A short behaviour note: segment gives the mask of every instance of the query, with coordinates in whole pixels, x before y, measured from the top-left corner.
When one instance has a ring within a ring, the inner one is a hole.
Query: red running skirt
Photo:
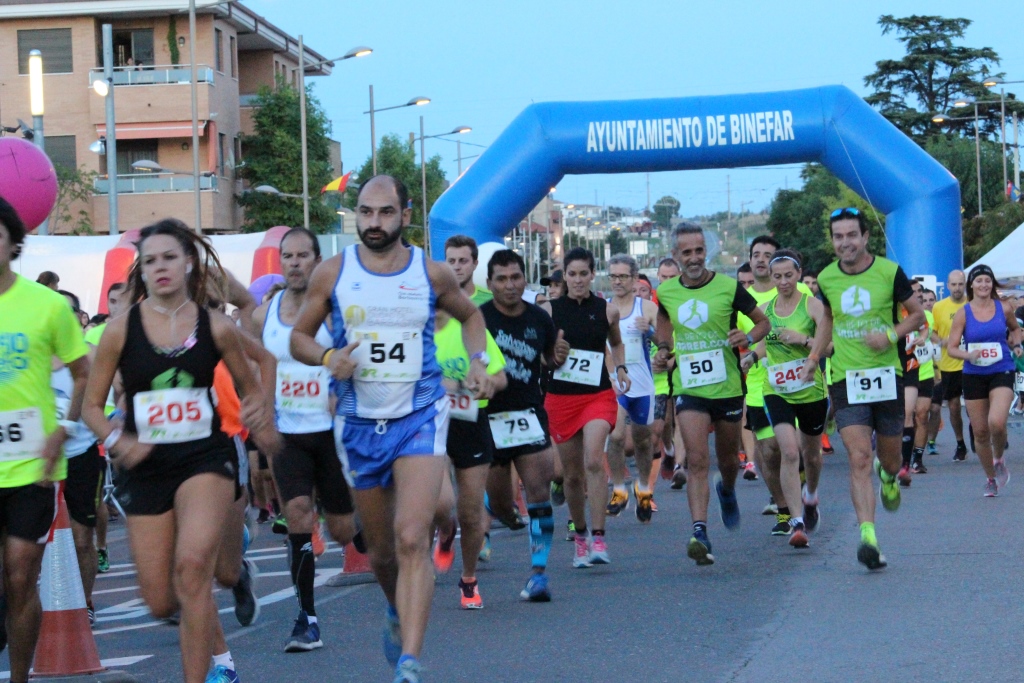
[[[550,436],[556,444],[563,443],[575,436],[587,423],[597,420],[604,420],[614,429],[618,412],[618,403],[614,390],[610,388],[604,391],[594,394],[565,395],[547,394],[545,401],[545,409],[548,413]]]

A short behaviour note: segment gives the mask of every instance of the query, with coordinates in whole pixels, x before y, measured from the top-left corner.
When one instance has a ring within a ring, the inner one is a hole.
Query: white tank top
[[[285,434],[306,434],[332,430],[333,422],[329,407],[330,376],[326,368],[309,366],[295,360],[290,351],[290,339],[293,326],[284,324],[280,317],[280,305],[284,292],[279,292],[271,300],[264,323],[262,338],[264,346],[277,360],[277,379],[275,393],[276,424],[279,431]],[[315,337],[316,341],[323,346],[330,347],[334,343],[327,326],[322,324]]]
[[[64,420],[70,407],[73,390],[73,378],[70,371],[67,367],[63,367],[51,373],[51,387],[55,395],[57,414],[58,420]],[[78,420],[74,433],[69,433],[64,445],[65,458],[71,458],[81,455],[87,451],[97,440],[82,420]]]
[[[626,367],[631,383],[630,390],[625,394],[629,397],[653,396],[655,392],[649,352],[649,344],[650,336],[635,327],[636,320],[643,317],[642,298],[634,296],[634,305],[629,315],[624,317],[620,316],[619,329],[625,352]]]
[[[343,252],[341,268],[332,299],[334,348],[341,348],[358,339],[360,343],[352,353],[358,364],[352,379],[334,383],[334,389],[338,397],[337,413],[346,417],[373,419],[397,419],[430,406],[445,395],[441,382],[442,374],[436,360],[434,337],[436,296],[429,279],[423,250],[411,246],[409,264],[397,272],[385,274],[368,272],[361,264],[357,245],[351,245]]]

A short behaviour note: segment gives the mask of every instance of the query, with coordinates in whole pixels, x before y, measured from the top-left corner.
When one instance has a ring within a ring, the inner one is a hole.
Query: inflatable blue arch
[[[525,109],[471,167],[437,201],[430,214],[431,253],[442,258],[445,239],[456,234],[468,234],[480,242],[500,242],[565,174],[616,173],[721,168],[819,161],[887,217],[888,256],[899,262],[909,275],[936,275],[941,282],[950,270],[962,267],[960,192],[956,178],[849,89],[840,85],[811,89],[725,96],[619,101],[537,103]]]

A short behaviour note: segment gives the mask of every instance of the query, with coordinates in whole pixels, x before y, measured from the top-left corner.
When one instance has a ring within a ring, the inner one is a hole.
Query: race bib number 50
[[[364,381],[399,382],[415,382],[421,378],[423,365],[423,340],[421,331],[417,330],[386,329],[377,331],[360,331],[352,333],[353,341],[359,338],[360,344],[352,354],[359,365],[352,379]]]
[[[211,437],[214,411],[208,396],[207,390],[203,388],[177,388],[172,389],[141,392],[135,395],[133,403],[139,442],[147,444],[165,444],[182,443]]]
[[[676,358],[683,389],[720,383],[727,380],[727,369],[723,350],[719,349],[708,352],[687,354],[681,354]]]
[[[43,426],[40,409],[36,408],[27,408],[19,410],[0,412],[0,460],[20,460],[39,457],[42,453],[44,442]]]

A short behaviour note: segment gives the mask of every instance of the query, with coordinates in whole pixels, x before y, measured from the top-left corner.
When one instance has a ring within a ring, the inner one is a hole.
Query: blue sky
[[[875,60],[901,57],[901,47],[892,36],[882,36],[876,22],[880,14],[964,16],[973,20],[964,44],[992,48],[1000,55],[1008,80],[1024,80],[1024,43],[1006,0],[813,2],[806,0],[693,2],[689,0],[434,0],[415,2],[408,0],[243,0],[245,4],[292,34],[302,33],[307,44],[327,57],[339,56],[358,44],[375,48],[371,56],[339,63],[330,77],[313,79],[341,145],[346,171],[360,166],[370,153],[368,86],[373,83],[377,107],[399,104],[418,94],[433,98],[430,105],[381,113],[376,118],[377,134],[418,132],[418,115],[423,114],[428,136],[466,124],[474,129],[462,141],[487,146],[529,103],[552,100],[588,100],[709,95],[792,89],[840,83],[864,95],[863,77],[873,71]],[[778,188],[799,186],[799,167],[651,173],[651,202],[668,193],[682,201],[682,215],[706,214],[726,209],[726,176],[730,175],[732,211],[764,209]],[[647,199],[645,174],[568,176],[560,183],[555,197],[568,202],[597,202],[643,209]],[[441,154],[449,178],[456,176],[456,144],[428,139],[427,155]],[[463,145],[463,155],[477,154],[481,149]]]

